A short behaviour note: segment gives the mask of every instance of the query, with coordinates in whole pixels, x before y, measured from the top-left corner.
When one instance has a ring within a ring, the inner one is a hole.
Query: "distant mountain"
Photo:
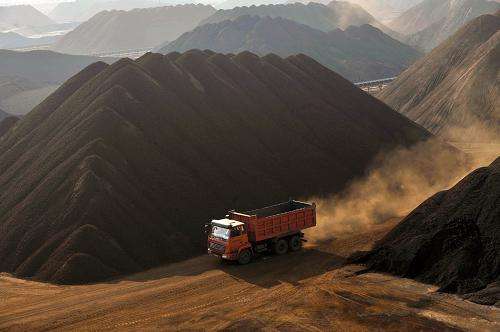
[[[492,14],[500,9],[500,4],[494,1],[478,0],[426,0],[405,12],[393,21],[388,24],[390,28],[408,36],[405,40],[411,45],[420,48],[425,51],[429,51],[438,45],[449,37],[469,21],[474,18],[484,14]]]
[[[12,49],[30,47],[53,44],[59,37],[55,36],[48,37],[32,38],[25,37],[17,33],[13,32],[6,32],[4,33],[0,32],[0,49]]]
[[[201,254],[206,241],[201,225],[211,218],[225,214],[228,208],[255,207],[293,197],[308,197],[336,192],[365,171],[375,156],[384,151],[401,146],[408,146],[429,138],[429,133],[304,54],[283,58],[273,55],[262,57],[246,52],[231,56],[210,52],[192,51],[165,55],[149,53],[135,61],[123,59],[109,66],[101,62],[91,65],[69,80],[6,133],[0,141],[0,271],[9,271],[18,276],[59,283],[80,283],[100,280]]]
[[[115,61],[112,59],[103,59],[95,57],[69,55],[46,51],[18,52],[14,51],[0,50],[0,107],[8,111],[13,114],[23,114],[39,103],[55,89],[55,87],[61,84],[70,77],[91,63],[102,60],[109,62]]]
[[[56,21],[61,22],[82,22],[86,21],[95,15],[102,11],[119,10],[130,10],[138,8],[148,8],[171,4],[182,3],[182,1],[156,0],[76,0],[74,1],[61,2],[54,7],[49,14],[50,17]]]
[[[192,49],[208,49],[223,53],[237,53],[247,50],[262,55],[273,53],[281,56],[285,56],[302,53],[307,55],[352,81],[362,81],[395,76],[405,69],[420,56],[418,51],[393,39],[377,29],[369,25],[364,25],[360,27],[350,26],[344,31],[337,29],[328,33],[279,17],[240,16],[233,21],[229,20],[218,23],[204,25],[184,34],[176,40],[159,50],[160,53],[169,53],[175,51],[183,52]]]
[[[183,33],[192,29],[197,26],[199,22],[215,12],[214,7],[202,5],[181,5],[173,6],[139,9],[128,11],[107,11],[101,12],[82,24],[59,40],[53,47],[55,51],[72,54],[98,54],[129,50],[152,48],[168,40],[174,40]]]
[[[483,304],[500,306],[499,278],[500,266],[498,251],[500,247],[500,157],[488,167],[479,168],[471,173],[452,188],[435,194],[418,207],[380,241],[372,251],[362,255],[356,260],[366,264],[371,271],[380,271],[392,273],[407,278],[413,278],[426,283],[439,285],[441,291],[461,294],[473,301]]]
[[[214,6],[218,9],[232,9],[236,7],[245,7],[265,5],[271,5],[280,4],[288,2],[289,1],[283,0],[226,0]],[[292,1],[289,3],[299,2],[301,1]]]
[[[433,132],[452,140],[491,140],[485,137],[486,132],[500,136],[500,86],[498,80],[500,69],[500,12],[495,15],[483,15],[473,20],[425,57],[414,64],[397,78],[394,82],[379,95],[382,100],[392,107]]]
[[[219,23],[228,20],[233,20],[244,15],[257,16],[280,17],[288,19],[311,27],[326,32],[339,28],[344,29],[352,25],[359,26],[365,24],[370,24],[382,30],[387,29],[372,16],[360,7],[346,2],[337,1],[333,1],[327,6],[322,4],[311,2],[307,4],[298,3],[273,5],[266,5],[247,7],[239,7],[228,10],[219,10],[214,14],[201,22],[200,25],[211,23]]]
[[[35,27],[50,25],[55,23],[51,19],[33,7],[29,5],[17,5],[15,6],[0,6],[0,32],[17,28],[30,26]]]

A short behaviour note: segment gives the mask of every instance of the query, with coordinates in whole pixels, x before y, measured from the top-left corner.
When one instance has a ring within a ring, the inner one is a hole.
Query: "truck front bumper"
[[[229,260],[237,260],[237,253],[223,253],[223,254],[215,252],[210,249],[207,250],[208,254],[214,256],[224,259]]]

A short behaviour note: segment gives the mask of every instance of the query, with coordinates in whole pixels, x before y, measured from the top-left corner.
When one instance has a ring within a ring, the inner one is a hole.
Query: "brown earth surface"
[[[468,330],[493,331],[500,329],[500,309],[478,305],[448,294],[436,293],[437,287],[379,273],[356,274],[362,267],[353,265],[343,266],[344,257],[357,250],[365,250],[376,240],[382,237],[398,220],[394,219],[364,234],[344,235],[328,243],[309,245],[301,252],[280,256],[265,256],[246,266],[222,264],[214,257],[202,256],[183,262],[158,268],[111,282],[82,286],[59,286],[16,279],[7,274],[0,275],[0,330],[150,330],[155,329],[186,330],[219,329],[244,331],[259,329],[296,331],[339,330],[365,331],[370,330],[398,331],[405,330],[448,331]]]

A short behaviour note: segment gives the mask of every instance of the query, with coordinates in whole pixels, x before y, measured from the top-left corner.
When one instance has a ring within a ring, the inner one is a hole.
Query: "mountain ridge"
[[[301,3],[268,5],[263,5],[247,7],[238,7],[227,10],[219,10],[209,17],[201,21],[198,25],[203,25],[209,23],[216,23],[228,20],[233,20],[242,15],[259,16],[282,17],[314,28],[326,32],[339,28],[344,29],[351,25],[355,25],[370,24],[380,29],[394,38],[399,38],[398,34],[382,24],[362,8],[359,6],[340,1],[332,1],[328,5],[312,2],[305,4]]]
[[[206,24],[186,33],[157,51],[161,53],[167,53],[175,51],[183,52],[192,49],[210,50],[223,53],[238,53],[244,51],[250,51],[260,55],[271,53],[284,56],[301,53],[310,56],[321,63],[352,81],[364,81],[395,76],[405,69],[420,56],[419,52],[391,38],[376,28],[366,25],[358,27],[351,26],[343,30],[337,29],[327,33],[281,17],[263,17],[247,15],[218,23]]]
[[[56,23],[47,16],[36,9],[30,5],[15,5],[11,6],[0,6],[0,31],[9,30],[29,26],[37,27],[42,26],[50,25]]]
[[[473,20],[426,56],[414,64],[397,78],[395,82],[381,92],[378,97],[392,107],[422,125],[435,134],[441,135],[455,141],[469,140],[490,141],[499,136],[500,120],[498,105],[500,93],[497,81],[499,69],[498,57],[500,53],[500,11],[493,15],[483,15]]]
[[[468,22],[473,19],[484,14],[493,14],[500,9],[500,3],[492,1],[480,0],[424,0],[423,2],[405,12],[400,16],[388,24],[390,28],[409,36],[404,40],[409,44],[428,52],[452,35]]]
[[[120,10],[102,11],[83,23],[60,39],[52,46],[52,50],[72,54],[100,54],[131,50],[150,49],[167,40],[173,40],[183,33],[192,29],[203,19],[215,12],[213,7],[206,5],[197,5],[188,4],[182,5],[134,9],[127,11]],[[142,22],[155,22],[155,24],[146,25]]]

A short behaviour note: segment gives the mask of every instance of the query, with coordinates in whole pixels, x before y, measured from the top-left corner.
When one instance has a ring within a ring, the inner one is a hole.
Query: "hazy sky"
[[[26,4],[32,4],[49,3],[66,2],[70,2],[73,0],[0,0],[0,5],[7,5]]]

